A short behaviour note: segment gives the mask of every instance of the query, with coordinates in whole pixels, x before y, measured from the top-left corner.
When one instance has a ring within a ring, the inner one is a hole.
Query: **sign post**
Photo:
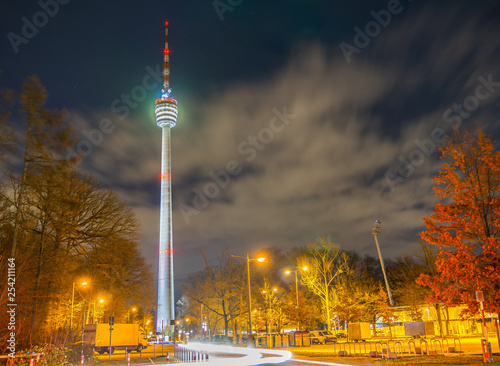
[[[84,331],[85,319],[85,315],[83,312],[82,317],[82,343],[81,354],[81,358],[80,365],[83,366],[84,364]]]
[[[483,327],[485,338],[484,342],[482,340],[483,359],[485,363],[493,363],[493,359],[491,349],[491,345],[488,340],[488,332],[487,327],[485,321],[484,312],[484,308],[483,304],[484,300],[484,296],[483,291],[476,291],[476,299],[481,305],[481,311],[482,315]]]
[[[110,332],[109,351],[108,349],[109,356],[109,360],[111,360],[112,346],[111,347],[112,333],[113,327],[112,327],[114,324],[114,316],[110,316],[109,318]]]

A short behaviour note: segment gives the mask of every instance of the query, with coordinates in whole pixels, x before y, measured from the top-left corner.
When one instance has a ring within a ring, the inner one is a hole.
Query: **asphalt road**
[[[176,363],[173,358],[173,347],[163,346],[163,357],[162,355],[162,346],[156,346],[156,355],[153,347],[149,347],[142,352],[142,358],[140,358],[140,354],[135,351],[131,353],[130,365],[138,366],[141,365],[165,365],[167,361],[167,352],[170,351],[170,364]],[[373,360],[367,357],[348,357],[344,360],[329,361],[324,358],[317,358],[313,360],[309,358],[303,359],[299,356],[293,356],[291,360],[279,364],[284,366],[333,365],[352,365],[356,366],[373,365],[377,364]],[[127,356],[125,351],[117,350],[111,357],[111,361],[108,354],[98,355],[101,365],[112,365],[127,366]],[[470,354],[481,354],[481,342],[480,338],[461,338],[460,344],[462,352]],[[323,352],[332,354],[333,349],[332,345],[315,345],[310,347],[294,348],[289,349],[293,352],[295,350],[302,352],[313,352],[317,355]],[[490,341],[492,345],[492,349],[494,353],[499,352],[498,343],[496,339],[490,336]],[[234,366],[238,366],[235,361]]]
[[[156,358],[153,349],[147,349],[142,352],[142,356],[136,352],[132,352],[130,355],[130,365],[138,366],[153,365],[163,365],[167,364],[166,360],[167,348],[164,348],[163,356],[162,357],[161,347],[158,347],[156,353]],[[361,363],[358,361],[353,363],[353,362],[346,359],[346,361],[338,362],[307,360],[301,360],[297,358],[292,358],[292,359],[279,364],[277,365],[289,366],[327,365],[340,365],[344,366],[349,365],[361,366],[364,365],[370,365],[369,359]],[[100,365],[113,366],[127,366],[127,356],[125,352],[118,350],[113,353],[110,358],[108,354],[98,355],[97,356],[100,361]],[[173,359],[173,351],[170,357],[170,364],[181,364]],[[275,363],[271,364],[261,364],[264,365],[276,365]],[[236,361],[233,366],[237,366]],[[191,361],[190,365],[194,365]]]

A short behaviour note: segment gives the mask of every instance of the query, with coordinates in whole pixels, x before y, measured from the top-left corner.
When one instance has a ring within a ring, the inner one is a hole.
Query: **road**
[[[166,365],[168,348],[164,346],[163,355],[162,357],[161,347],[157,347],[155,358],[154,348],[149,348],[143,351],[142,356],[136,352],[132,352],[130,355],[130,365],[136,366],[157,365]],[[300,358],[293,358],[289,360],[278,364],[280,365],[287,366],[299,366],[320,365],[333,366],[340,365],[344,366],[349,365],[357,366],[370,365],[370,359],[364,359],[360,362],[358,358],[356,360],[350,359],[346,359],[346,361],[331,361],[301,360]],[[108,354],[102,355],[97,355],[100,361],[100,365],[113,366],[127,366],[127,357],[126,352],[117,350],[111,356],[111,361]],[[238,366],[238,364],[234,358],[222,357],[213,362],[217,365],[227,363],[222,361],[228,361],[228,365],[234,366]],[[173,361],[173,352],[170,353],[170,364],[183,365],[193,365],[193,362],[189,363],[181,363]],[[275,365],[277,363],[261,363],[260,365]]]
[[[290,351],[300,352],[302,356],[294,355],[292,359],[278,364],[281,365],[290,366],[325,365],[335,366],[336,365],[351,365],[356,366],[373,365],[378,364],[368,357],[349,357],[344,360],[329,361],[328,358],[333,352],[333,345],[316,345],[311,347],[291,348]],[[142,359],[137,352],[131,352],[131,358],[130,365],[140,366],[141,365],[165,365],[167,360],[167,352],[170,352],[170,363],[179,363],[173,361],[173,346],[164,346],[162,355],[162,346],[156,346],[156,354],[154,348],[150,346],[142,352]],[[480,338],[462,338],[457,346],[464,352],[468,354],[481,354],[481,342]],[[101,365],[112,365],[127,366],[127,357],[125,351],[115,351],[110,360],[107,354],[98,356]],[[499,349],[495,338],[490,337],[493,352],[497,353]],[[312,360],[306,357],[308,352],[314,352],[316,358]],[[233,357],[230,366],[239,366]],[[229,361],[227,357],[219,358],[219,360]],[[325,357],[319,357],[321,353],[325,353]],[[215,365],[226,363],[221,361]],[[453,346],[452,341],[448,346]],[[438,349],[438,344],[434,344]],[[202,347],[206,347],[205,343]],[[191,361],[190,365],[194,364]]]

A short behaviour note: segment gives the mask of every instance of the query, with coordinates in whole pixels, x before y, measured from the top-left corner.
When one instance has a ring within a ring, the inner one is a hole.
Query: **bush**
[[[41,346],[35,346],[27,350],[17,353],[13,363],[8,363],[8,365],[17,366],[29,366],[31,357],[36,359],[35,365],[39,366],[77,366],[80,364],[81,350],[81,345],[75,345],[68,348],[59,347],[52,345],[45,345]],[[94,365],[97,363],[92,348],[88,346],[84,346],[85,365]]]

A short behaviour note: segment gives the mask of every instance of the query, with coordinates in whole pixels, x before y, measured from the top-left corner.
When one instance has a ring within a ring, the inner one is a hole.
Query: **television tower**
[[[171,97],[171,90],[169,87],[169,73],[168,22],[165,22],[165,33],[164,66],[163,72],[164,78],[162,93],[160,98],[155,101],[155,109],[156,123],[162,130],[161,186],[160,224],[159,241],[158,291],[158,296],[156,322],[156,331],[165,334],[165,330],[171,335],[171,321],[175,320],[174,301],[173,261],[172,220],[171,163],[171,142],[170,131],[176,124],[178,112],[177,101]]]

